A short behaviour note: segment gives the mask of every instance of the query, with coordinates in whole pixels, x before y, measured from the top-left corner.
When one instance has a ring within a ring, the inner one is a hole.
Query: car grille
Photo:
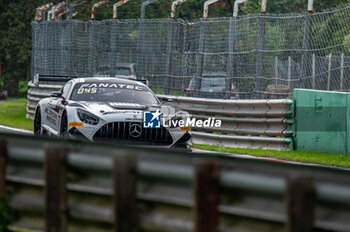
[[[94,141],[109,140],[109,141],[128,142],[130,141],[138,143],[144,143],[158,145],[172,145],[173,141],[171,136],[167,129],[163,127],[159,128],[143,128],[143,122],[115,122],[107,124],[99,129],[95,134],[93,138]],[[137,133],[141,127],[141,132]]]

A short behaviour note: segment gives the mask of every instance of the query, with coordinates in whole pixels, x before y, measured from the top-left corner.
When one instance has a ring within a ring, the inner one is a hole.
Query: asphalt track
[[[20,129],[14,128],[9,127],[0,125],[0,133],[7,133],[27,135],[33,135],[33,132],[32,131]]]

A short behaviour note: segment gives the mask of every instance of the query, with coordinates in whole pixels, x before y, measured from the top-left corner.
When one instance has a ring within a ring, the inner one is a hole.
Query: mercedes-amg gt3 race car
[[[91,141],[108,140],[106,141],[124,142],[131,144],[184,148],[188,148],[191,144],[191,136],[186,129],[174,126],[164,126],[161,121],[171,120],[175,117],[180,118],[176,113],[176,109],[160,102],[153,92],[143,83],[135,81],[116,78],[83,78],[73,79],[67,82],[62,88],[60,92],[52,93],[51,97],[43,99],[39,102],[36,111],[34,121],[34,135],[51,135],[60,137],[86,139]]]

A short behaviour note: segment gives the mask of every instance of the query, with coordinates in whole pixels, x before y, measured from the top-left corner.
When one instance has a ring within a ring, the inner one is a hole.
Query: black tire
[[[62,115],[62,119],[60,129],[60,137],[63,138],[69,138],[68,131],[68,121],[66,112],[64,110],[64,113]]]
[[[41,117],[41,113],[40,108],[37,108],[35,115],[34,122],[34,135],[37,136],[42,135]]]

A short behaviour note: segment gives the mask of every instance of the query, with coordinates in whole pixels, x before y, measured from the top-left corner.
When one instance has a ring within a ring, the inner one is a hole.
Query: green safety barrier
[[[294,150],[309,151],[314,151],[328,153],[350,154],[350,119],[350,93],[301,89],[294,89],[294,120],[290,123],[293,123],[289,132],[291,134],[293,134],[294,146]]]

